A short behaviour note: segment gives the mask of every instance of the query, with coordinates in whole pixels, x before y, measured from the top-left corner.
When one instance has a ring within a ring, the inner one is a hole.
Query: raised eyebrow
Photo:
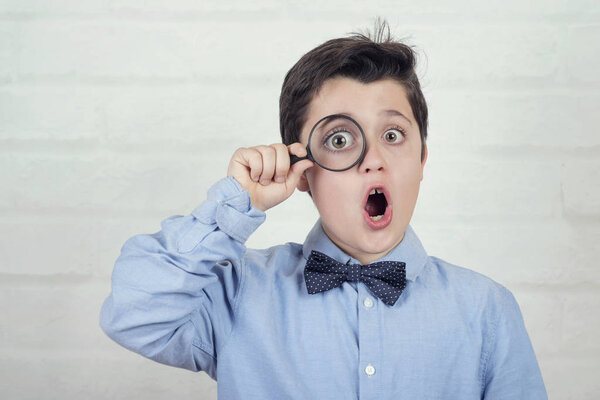
[[[343,121],[351,124],[352,122],[349,120],[348,120],[341,118],[331,118],[321,123],[321,129],[327,130],[329,125],[333,123],[335,121],[343,120]],[[339,113],[339,115],[344,115],[353,117],[346,113]]]
[[[399,116],[405,119],[409,124],[412,128],[412,121],[405,115],[399,111],[395,109],[386,109],[388,110],[383,110],[379,112],[379,116]],[[356,118],[352,113],[348,112],[340,112],[337,114],[345,115],[352,118],[356,120]],[[328,125],[330,121],[327,121],[324,126]]]
[[[399,111],[394,109],[387,109],[389,110],[384,110],[379,113],[380,115],[393,116],[399,116],[405,119],[409,124],[412,128],[412,121],[407,117]]]

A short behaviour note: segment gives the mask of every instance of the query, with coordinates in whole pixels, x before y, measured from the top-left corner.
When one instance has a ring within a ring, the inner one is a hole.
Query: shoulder
[[[291,269],[295,269],[300,259],[303,259],[302,252],[302,245],[297,243],[289,242],[284,244],[274,246],[264,249],[247,249],[244,261],[250,271],[261,271],[264,273],[275,270],[285,273]]]
[[[429,256],[426,267],[421,277],[423,284],[432,289],[436,289],[445,292],[448,299],[462,303],[466,306],[472,307],[476,305],[483,306],[488,312],[497,313],[503,308],[508,307],[513,307],[516,302],[512,293],[503,285],[489,277],[483,274],[470,269],[453,264],[437,257]]]
[[[287,243],[275,246],[264,249],[248,249],[243,261],[245,265],[244,269],[245,279],[244,277],[246,295],[255,300],[264,301],[265,294],[271,294],[265,297],[270,299],[272,295],[291,292],[297,289],[297,286],[301,280],[302,267],[305,263],[302,253],[302,246],[296,243]]]
[[[434,256],[428,256],[427,267],[424,271],[425,275],[430,274],[429,278],[436,278],[433,280],[443,286],[454,287],[458,289],[466,287],[481,290],[506,290],[505,287],[491,278],[483,274],[468,268],[456,265]]]

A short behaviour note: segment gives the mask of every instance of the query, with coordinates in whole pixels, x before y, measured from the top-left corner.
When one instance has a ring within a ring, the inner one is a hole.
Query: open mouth
[[[374,188],[370,192],[365,205],[365,209],[370,218],[374,221],[378,221],[382,219],[385,213],[388,203],[386,198],[381,188]]]

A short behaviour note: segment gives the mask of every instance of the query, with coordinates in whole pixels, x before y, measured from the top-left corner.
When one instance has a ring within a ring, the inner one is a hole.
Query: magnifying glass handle
[[[290,165],[296,164],[295,163],[305,159],[309,159],[309,157],[307,156],[303,157],[299,157],[295,155],[291,154],[293,155],[290,155]]]

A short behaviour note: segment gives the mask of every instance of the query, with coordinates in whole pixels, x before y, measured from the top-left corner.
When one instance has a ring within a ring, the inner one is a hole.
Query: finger
[[[295,163],[291,168],[288,176],[288,180],[287,184],[295,188],[299,182],[300,178],[306,169],[310,168],[315,165],[312,161],[308,159],[304,159]],[[301,158],[307,156],[307,151],[306,146],[299,142],[295,142],[288,146],[288,151],[293,154]]]
[[[250,171],[250,177],[254,182],[258,181],[263,169],[263,163],[261,154],[257,150],[253,148],[247,149],[241,149],[240,155],[245,164],[249,167]]]
[[[260,176],[260,184],[264,185],[268,185],[272,181],[275,170],[276,156],[275,149],[269,146],[257,146],[256,148],[260,153],[262,157],[262,172]]]
[[[291,167],[287,177],[286,186],[288,186],[295,189],[299,182],[301,177],[305,171],[309,168],[313,167],[315,164],[311,160],[307,159],[300,161],[296,163]]]
[[[282,143],[277,143],[270,146],[275,149],[276,154],[275,177],[275,181],[279,183],[284,183],[290,166],[290,159],[287,146]]]
[[[306,146],[298,142],[296,142],[287,146],[288,148],[288,152],[301,158],[307,156],[307,153]]]

